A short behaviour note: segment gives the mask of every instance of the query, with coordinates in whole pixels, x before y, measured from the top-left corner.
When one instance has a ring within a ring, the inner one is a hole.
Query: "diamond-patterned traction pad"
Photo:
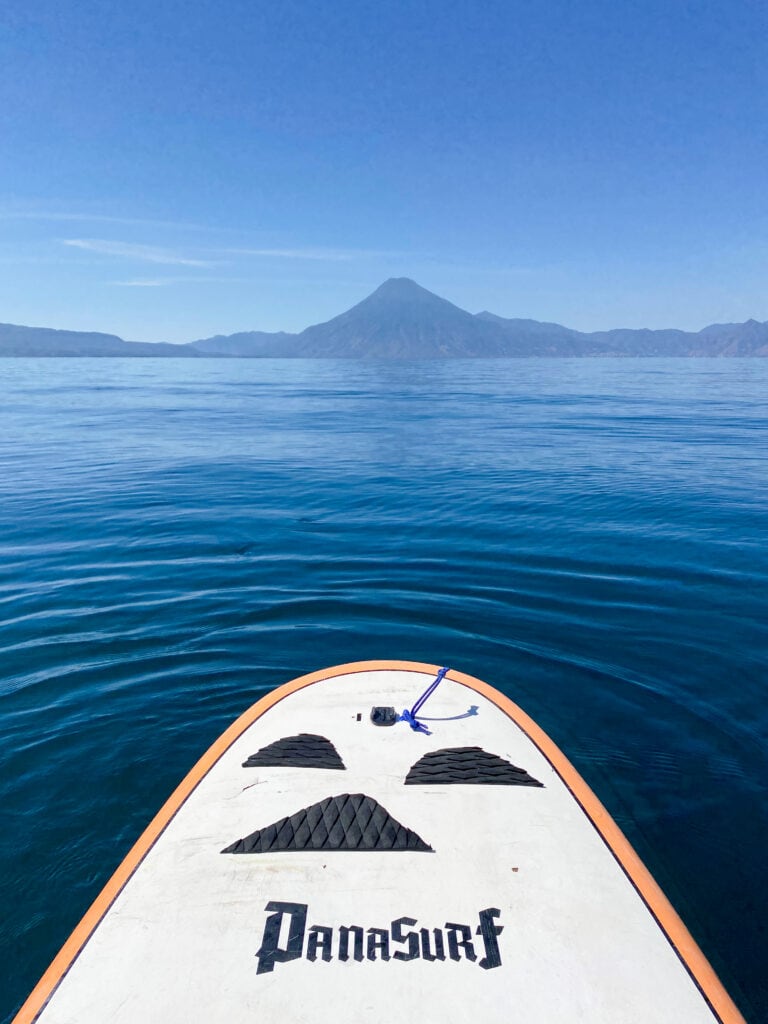
[[[428,753],[412,766],[405,780],[405,785],[426,785],[467,784],[531,786],[540,787],[544,785],[524,771],[497,755],[489,753],[478,747],[445,748]]]
[[[416,833],[400,824],[376,800],[359,793],[329,797],[231,844],[222,853],[260,853],[290,851],[427,851],[433,850]]]
[[[345,766],[332,742],[323,736],[303,733],[295,736],[286,737],[269,744],[252,755],[243,763],[243,767],[293,767],[318,768],[344,770]]]

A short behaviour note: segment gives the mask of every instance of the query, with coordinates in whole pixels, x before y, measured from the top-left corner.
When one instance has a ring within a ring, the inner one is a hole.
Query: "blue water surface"
[[[667,892],[750,1022],[768,1021],[767,929],[768,915],[768,632],[768,360],[541,360],[410,362],[183,360],[0,359],[0,947],[0,1020],[8,1021],[140,832],[194,761],[236,716],[269,688],[318,667],[360,659],[403,658],[452,665],[502,688],[541,723],[595,789]]]

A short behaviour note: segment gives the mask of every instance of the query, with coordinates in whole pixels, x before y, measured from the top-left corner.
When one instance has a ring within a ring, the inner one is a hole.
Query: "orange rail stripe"
[[[408,661],[366,661],[346,664],[308,674],[286,683],[263,697],[242,714],[203,755],[171,795],[129,852],[70,936],[15,1017],[12,1024],[34,1024],[115,900],[170,822],[206,775],[228,749],[254,722],[282,699],[314,683],[343,675],[375,671],[410,671],[429,674],[438,672],[438,666]],[[544,731],[516,704],[485,682],[452,669],[447,677],[483,695],[513,720],[545,756],[575,797],[648,907],[722,1024],[746,1024],[711,966],[680,918],[611,816],[576,770]]]

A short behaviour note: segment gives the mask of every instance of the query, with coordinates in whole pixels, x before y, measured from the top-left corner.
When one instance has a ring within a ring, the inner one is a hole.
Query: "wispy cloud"
[[[399,257],[402,253],[378,250],[352,249],[344,249],[324,247],[278,248],[240,248],[219,249],[215,251],[231,255],[235,255],[316,261],[341,262],[383,257]]]
[[[79,239],[61,239],[62,244],[96,253],[130,260],[147,262],[155,264],[188,266],[193,267],[209,267],[217,265],[217,261],[205,260],[190,257],[177,251],[163,247],[98,239]]]
[[[250,256],[322,261],[345,261],[358,258],[360,254],[352,250],[346,250],[323,248],[276,249],[272,248],[229,248],[220,251],[228,254]]]
[[[172,279],[139,279],[135,280],[114,281],[109,283],[117,286],[124,287],[161,287],[170,283]]]
[[[171,276],[159,278],[144,278],[121,280],[114,280],[107,283],[111,285],[121,287],[162,287],[189,283],[197,285],[204,283],[236,284],[251,283],[251,278],[239,278],[233,277],[188,275],[190,276]]]
[[[217,227],[193,223],[159,219],[134,217],[93,213],[86,211],[60,211],[6,208],[0,207],[0,221],[21,221],[90,223],[111,224],[127,226],[168,228],[190,230],[223,230]]]

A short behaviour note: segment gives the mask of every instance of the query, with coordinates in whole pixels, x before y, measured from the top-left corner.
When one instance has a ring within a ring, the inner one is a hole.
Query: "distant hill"
[[[768,357],[768,324],[750,320],[742,324],[711,325],[698,332],[687,332],[675,329],[616,329],[607,331],[587,333],[575,331],[558,325],[526,320],[506,319],[482,312],[477,317],[490,320],[505,329],[511,345],[518,346],[524,342],[532,349],[526,354],[544,356],[599,357]],[[509,351],[508,355],[523,354]]]
[[[410,359],[549,357],[642,357],[665,356],[706,357],[768,357],[768,324],[750,320],[742,324],[714,324],[696,333],[677,330],[622,329],[585,333],[554,323],[502,317],[489,312],[469,313],[406,278],[389,279],[357,305],[326,322],[311,326],[297,334],[253,331],[210,337],[182,345],[128,342],[114,335],[65,331],[0,324],[0,356],[144,356],[167,357]]]
[[[177,347],[209,356],[242,357],[256,357],[273,355],[289,345],[289,340],[297,336],[284,332],[274,333],[254,331],[225,335],[219,335]]]
[[[506,356],[541,356],[545,357],[564,356],[574,357],[585,354],[582,340],[585,336],[574,330],[555,323],[537,321],[529,319],[509,319],[484,311],[476,315],[476,319],[495,326],[503,330],[507,348]]]
[[[71,357],[128,357],[132,356],[169,357],[194,357],[198,354],[182,346],[160,343],[127,342],[115,335],[92,332],[81,332],[0,324],[0,356]]]
[[[717,324],[706,327],[693,337],[700,339],[702,351],[691,351],[692,355],[711,354],[710,348],[717,348],[716,354],[724,357],[749,356],[768,356],[768,323],[752,319],[740,324]]]

